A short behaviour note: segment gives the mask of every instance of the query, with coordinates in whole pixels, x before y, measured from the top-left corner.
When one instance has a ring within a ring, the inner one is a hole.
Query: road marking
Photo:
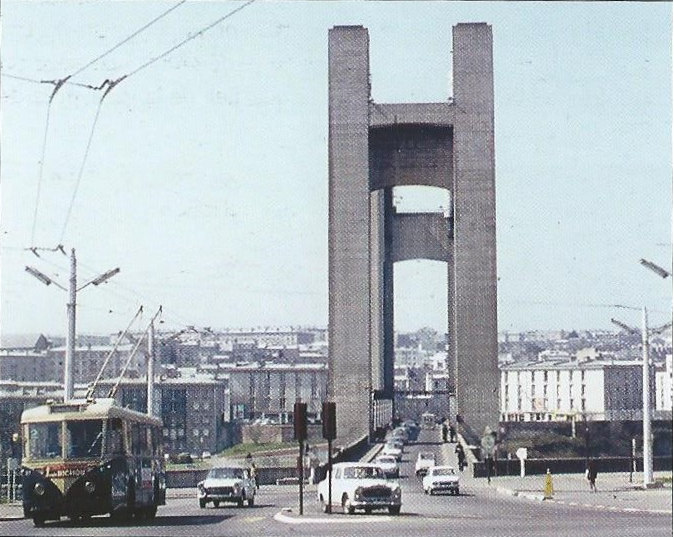
[[[393,518],[388,516],[365,518],[361,517],[337,518],[300,518],[290,517],[280,512],[274,515],[274,519],[280,522],[291,524],[305,524],[309,523],[313,524],[320,523],[324,524],[337,523],[356,523],[358,524],[366,522],[389,522],[393,520]]]

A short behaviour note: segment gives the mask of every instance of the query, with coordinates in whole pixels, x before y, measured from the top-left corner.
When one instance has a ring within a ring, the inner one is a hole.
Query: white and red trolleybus
[[[155,518],[157,506],[165,504],[166,478],[160,440],[162,423],[160,419],[118,406],[113,398],[92,400],[73,400],[66,403],[53,402],[23,411],[21,422],[23,443],[22,478],[24,515],[40,527],[47,520],[57,520],[64,516],[74,520],[107,513],[114,518],[144,517]]]

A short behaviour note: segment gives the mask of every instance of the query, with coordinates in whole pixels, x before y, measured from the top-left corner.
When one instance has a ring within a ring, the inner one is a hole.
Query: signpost
[[[299,480],[299,514],[303,516],[303,493],[304,471],[304,442],[307,438],[307,403],[297,402],[294,405],[294,414],[293,418],[294,430],[294,438],[299,441],[299,454],[297,463],[298,467]]]
[[[332,504],[332,442],[336,437],[336,406],[334,402],[323,402],[322,407],[322,412],[321,416],[322,422],[322,434],[323,438],[328,440],[328,500],[326,512],[330,515]]]

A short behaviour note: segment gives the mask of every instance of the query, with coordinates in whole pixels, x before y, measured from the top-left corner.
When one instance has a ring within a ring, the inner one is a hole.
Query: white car
[[[391,456],[395,458],[399,462],[402,458],[402,449],[394,444],[388,443],[384,447],[381,452],[382,455]]]
[[[200,508],[205,508],[208,502],[213,503],[214,507],[218,507],[221,502],[234,502],[241,508],[246,501],[249,506],[253,506],[256,492],[256,485],[250,467],[241,465],[213,467],[208,473],[206,479],[197,484],[197,496]]]
[[[374,510],[387,509],[390,514],[396,515],[400,513],[401,507],[401,487],[397,482],[387,481],[381,467],[372,463],[347,462],[334,464],[332,470],[332,486],[331,497],[333,506],[338,506],[347,514],[353,514],[357,508],[368,513]],[[328,511],[329,492],[328,487],[328,477],[318,484],[317,495],[324,512]]]
[[[436,459],[434,453],[430,452],[419,452],[415,465],[415,473],[417,476],[421,476],[425,475],[431,467],[435,466]]]
[[[459,495],[459,477],[456,473],[454,468],[450,466],[434,466],[428,470],[428,472],[422,481],[424,492],[431,495],[437,492],[445,492],[449,491],[452,495]]]
[[[386,477],[399,478],[399,469],[396,458],[392,456],[388,455],[379,455],[374,461],[374,463],[380,466],[384,472]]]

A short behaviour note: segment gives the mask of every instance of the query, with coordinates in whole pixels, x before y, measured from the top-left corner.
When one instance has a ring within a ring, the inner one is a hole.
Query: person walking
[[[460,471],[464,471],[463,470],[465,459],[465,454],[461,444],[457,444],[456,448],[455,449],[455,453],[457,457],[458,465]]]
[[[253,461],[250,466],[250,470],[251,476],[254,481],[256,489],[259,490],[259,483],[257,467]]]
[[[449,431],[450,443],[454,443],[456,440],[456,431],[453,425],[450,424],[449,427]]]
[[[597,473],[596,464],[594,460],[590,460],[586,471],[586,475],[590,486],[590,490],[596,493],[597,491],[596,483]]]

